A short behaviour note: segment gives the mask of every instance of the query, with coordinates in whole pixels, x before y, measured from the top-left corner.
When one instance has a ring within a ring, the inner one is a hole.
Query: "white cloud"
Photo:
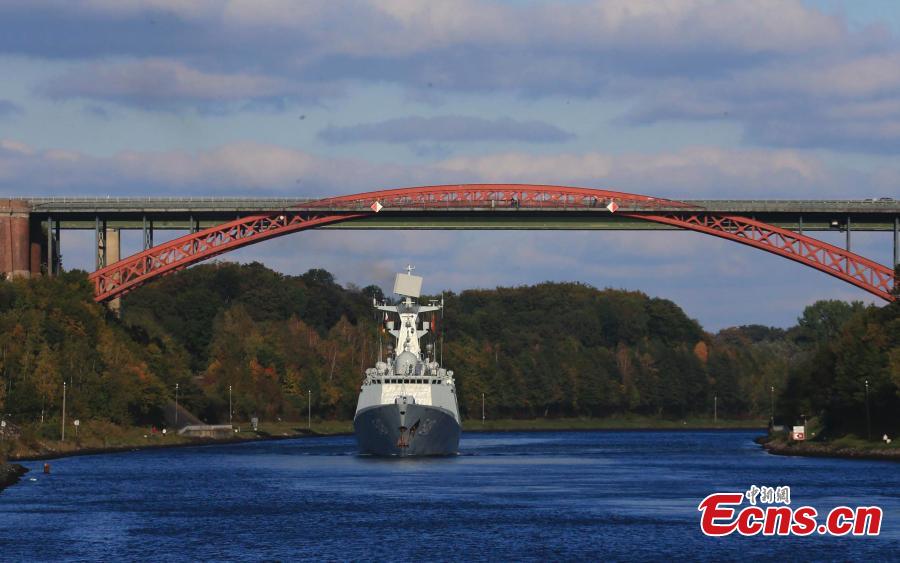
[[[499,182],[566,183],[612,189],[618,188],[668,197],[711,197],[740,192],[742,197],[824,195],[844,186],[836,182],[835,171],[827,168],[819,159],[791,151],[728,149],[713,147],[691,147],[680,151],[656,154],[633,154],[615,155],[600,153],[541,155],[518,153],[454,158],[435,164],[439,168],[456,171],[469,171],[485,181]]]
[[[288,0],[93,0],[79,4],[54,0],[13,0],[0,5],[0,34],[10,28],[0,52],[79,61],[83,66],[41,84],[38,90],[57,99],[82,98],[116,102],[146,109],[200,109],[210,111],[240,111],[251,102],[286,107],[289,103],[330,100],[351,88],[374,83],[399,84],[416,96],[426,92],[490,94],[500,90],[527,96],[574,96],[631,102],[630,123],[650,124],[668,120],[724,120],[742,125],[749,141],[766,146],[831,147],[870,152],[900,151],[900,120],[894,108],[900,99],[900,46],[885,28],[873,27],[851,31],[845,21],[796,0],[584,0],[564,3],[481,0],[430,2],[407,0],[292,1]]]
[[[621,190],[670,198],[761,197],[823,197],[840,192],[846,198],[855,193],[862,197],[897,175],[892,167],[861,178],[851,187],[844,183],[850,172],[828,166],[816,156],[788,150],[724,149],[713,147],[692,147],[673,152],[612,154],[599,152],[550,154],[506,153],[456,157],[426,165],[402,165],[326,157],[287,147],[255,143],[233,143],[206,150],[150,152],[126,151],[110,157],[95,157],[71,150],[38,150],[16,140],[0,140],[0,190],[13,195],[27,184],[33,192],[58,192],[67,194],[104,195],[113,190],[121,195],[154,193],[261,194],[309,196],[339,194],[407,186],[468,182],[558,184]]]
[[[153,58],[130,61],[90,63],[76,67],[67,73],[42,84],[38,91],[52,98],[68,98],[73,97],[116,101],[153,108],[177,107],[185,102],[203,104],[295,95],[312,92],[313,88],[304,88],[280,78],[256,74],[204,72],[190,67],[180,61]]]

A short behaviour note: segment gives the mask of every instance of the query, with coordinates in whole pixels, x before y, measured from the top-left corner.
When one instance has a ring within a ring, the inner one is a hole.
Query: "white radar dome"
[[[399,355],[398,355],[394,363],[394,373],[398,375],[404,375],[411,374],[414,367],[418,362],[416,355],[409,351],[405,351]]]

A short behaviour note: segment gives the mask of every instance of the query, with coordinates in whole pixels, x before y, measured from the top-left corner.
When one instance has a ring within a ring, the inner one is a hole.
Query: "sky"
[[[438,3],[408,0],[2,0],[0,10],[0,196],[320,196],[441,183],[492,182],[546,183],[619,190],[677,199],[851,199],[900,196],[900,5],[892,0],[566,0],[456,0]],[[873,300],[867,293],[814,270],[755,249],[689,232],[335,232],[313,231],[258,244],[227,255],[223,259],[261,262],[290,275],[321,267],[333,272],[341,284],[390,286],[392,274],[412,262],[431,292],[561,281],[638,290],[675,301],[709,330],[744,324],[792,325],[805,306],[819,299]],[[65,233],[61,242],[65,268],[90,268],[92,233]],[[889,234],[858,233],[853,250],[887,265],[892,258]],[[125,252],[138,249],[139,234],[125,234]],[[819,237],[840,245],[841,234],[823,232]]]

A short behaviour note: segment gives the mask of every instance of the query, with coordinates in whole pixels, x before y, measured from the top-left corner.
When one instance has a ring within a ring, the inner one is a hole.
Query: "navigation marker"
[[[615,213],[619,208],[620,206],[614,201],[610,201],[610,202],[606,207],[611,213]]]
[[[370,207],[375,213],[378,213],[383,207],[383,206],[380,202],[376,200]]]

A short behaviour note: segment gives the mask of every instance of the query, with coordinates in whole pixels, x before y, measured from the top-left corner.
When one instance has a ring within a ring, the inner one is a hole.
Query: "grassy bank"
[[[172,433],[163,434],[159,432],[154,433],[151,428],[122,426],[100,421],[82,422],[77,436],[73,433],[67,435],[67,440],[63,441],[57,438],[47,438],[46,434],[54,432],[35,425],[23,427],[17,439],[0,443],[2,450],[10,460],[24,461],[84,454],[164,447],[175,447],[216,443],[223,443],[286,438],[313,435],[332,435],[352,430],[352,423],[337,421],[313,421],[312,429],[308,431],[306,422],[283,422],[261,423],[257,431],[253,431],[249,424],[235,424],[236,431],[230,439],[189,438]]]
[[[827,457],[854,459],[868,459],[900,461],[900,443],[895,441],[890,444],[886,444],[882,441],[869,441],[853,435],[848,435],[832,440],[813,440],[798,442],[790,440],[785,436],[778,435],[759,440],[763,447],[770,453],[778,455],[794,456]]]
[[[304,421],[261,422],[256,432],[246,423],[235,423],[236,431],[230,439],[221,440],[189,438],[172,434],[155,433],[145,427],[126,427],[100,421],[84,422],[77,435],[70,433],[65,441],[46,436],[54,434],[55,430],[47,426],[34,425],[23,427],[17,439],[0,442],[0,453],[5,453],[10,460],[32,460],[83,454],[161,447],[174,447],[213,443],[221,443],[312,436],[347,434],[353,431],[352,421],[330,420],[313,420],[310,427]],[[681,420],[669,420],[635,416],[631,417],[534,419],[463,420],[464,432],[497,431],[540,431],[622,429],[628,430],[657,429],[677,430],[690,429],[726,429],[747,428],[760,429],[766,426],[763,420],[719,420],[692,418]]]

